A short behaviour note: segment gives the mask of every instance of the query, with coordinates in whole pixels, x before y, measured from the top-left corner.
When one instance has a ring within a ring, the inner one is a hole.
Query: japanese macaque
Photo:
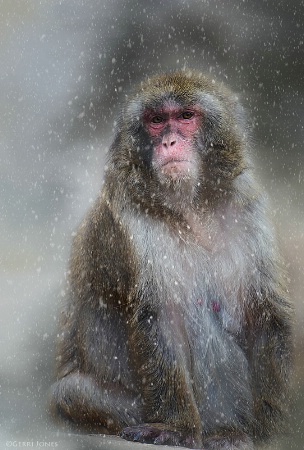
[[[253,178],[248,136],[243,111],[234,95],[229,90],[200,74],[181,72],[149,78],[127,102],[118,122],[115,139],[110,149],[105,181],[100,196],[80,227],[74,239],[71,258],[68,300],[61,321],[57,377],[51,393],[51,410],[65,421],[92,432],[118,434],[127,440],[217,450],[252,450],[255,444],[271,437],[281,426],[285,408],[291,359],[290,307],[287,298],[281,266],[271,228],[266,215],[263,197]]]

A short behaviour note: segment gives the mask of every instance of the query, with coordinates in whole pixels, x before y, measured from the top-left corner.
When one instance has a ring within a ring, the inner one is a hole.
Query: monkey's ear
[[[239,155],[243,161],[244,167],[252,168],[252,164],[251,157],[254,140],[253,140],[251,132],[251,128],[249,124],[247,111],[241,103],[238,95],[231,94],[229,98],[229,104],[228,102],[229,111],[229,115],[232,120],[229,129],[232,125],[233,131],[234,139],[240,143],[241,143],[242,149],[241,153]],[[245,188],[243,186],[240,192],[245,192]],[[252,189],[252,182],[251,184],[249,189]]]
[[[207,93],[203,92],[199,93],[197,101],[201,108],[208,122],[212,123],[214,128],[218,127],[221,123],[221,119],[224,113],[223,109],[218,99],[214,95]]]
[[[141,124],[141,120],[144,110],[144,106],[142,101],[138,97],[134,97],[134,98],[127,102],[127,103],[124,109],[124,121],[130,125],[134,126],[134,124]]]
[[[232,101],[233,99],[233,116],[240,132],[243,134],[248,132],[248,117],[246,109],[243,106],[240,101],[238,96],[234,95]]]

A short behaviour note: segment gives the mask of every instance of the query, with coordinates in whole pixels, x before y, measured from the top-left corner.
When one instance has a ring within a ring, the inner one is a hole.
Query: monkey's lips
[[[161,172],[166,175],[175,178],[182,176],[188,175],[191,173],[193,166],[192,168],[192,163],[190,160],[184,159],[169,159],[171,160],[164,161],[161,165]]]

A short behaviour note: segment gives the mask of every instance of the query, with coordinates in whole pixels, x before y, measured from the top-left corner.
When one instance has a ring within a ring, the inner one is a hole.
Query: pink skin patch
[[[169,126],[171,133],[166,133],[166,136],[178,132],[185,138],[191,139],[193,135],[199,128],[201,124],[202,114],[196,109],[191,107],[187,108],[179,108],[169,105],[157,111],[148,112],[145,116],[145,123],[151,137],[157,137],[161,136],[163,131]]]
[[[219,313],[221,310],[221,306],[219,302],[215,301],[213,302],[212,303],[212,309],[215,313]],[[201,306],[205,303],[203,299],[197,299],[197,304]]]
[[[215,302],[212,303],[212,308],[214,312],[219,313],[221,309],[221,307],[220,303],[215,301]]]
[[[153,157],[158,167],[160,167],[163,173],[170,175],[173,179],[178,174],[188,174],[193,168],[193,141],[194,137],[198,132],[202,123],[202,114],[196,107],[190,107],[182,108],[179,106],[170,104],[166,104],[160,109],[155,111],[151,110],[146,113],[144,118],[145,126],[148,132],[155,144],[155,149]]]

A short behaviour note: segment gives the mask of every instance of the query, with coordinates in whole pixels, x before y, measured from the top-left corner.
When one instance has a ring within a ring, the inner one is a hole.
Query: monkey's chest
[[[178,326],[184,321],[190,324],[190,328],[201,329],[207,321],[212,321],[218,326],[231,333],[235,333],[239,331],[242,318],[242,309],[240,305],[240,294],[242,290],[242,278],[240,274],[241,270],[228,257],[226,262],[223,255],[212,255],[197,246],[181,246],[173,248],[168,245],[163,250],[161,257],[152,252],[146,259],[142,279],[146,287],[148,284],[154,293],[154,301],[164,312],[165,320],[176,322]]]
[[[137,220],[131,219],[131,226],[133,233],[133,242],[139,265],[137,288],[143,304],[150,304],[151,308],[163,311],[164,320],[170,321],[178,319],[181,324],[183,321],[191,323],[193,327],[199,330],[207,320],[211,320],[224,329],[230,332],[236,333],[240,327],[242,311],[240,304],[240,295],[244,281],[245,263],[240,245],[238,248],[230,242],[223,245],[211,252],[194,240],[183,239],[182,234],[178,230],[174,233],[164,224],[139,216]]]

